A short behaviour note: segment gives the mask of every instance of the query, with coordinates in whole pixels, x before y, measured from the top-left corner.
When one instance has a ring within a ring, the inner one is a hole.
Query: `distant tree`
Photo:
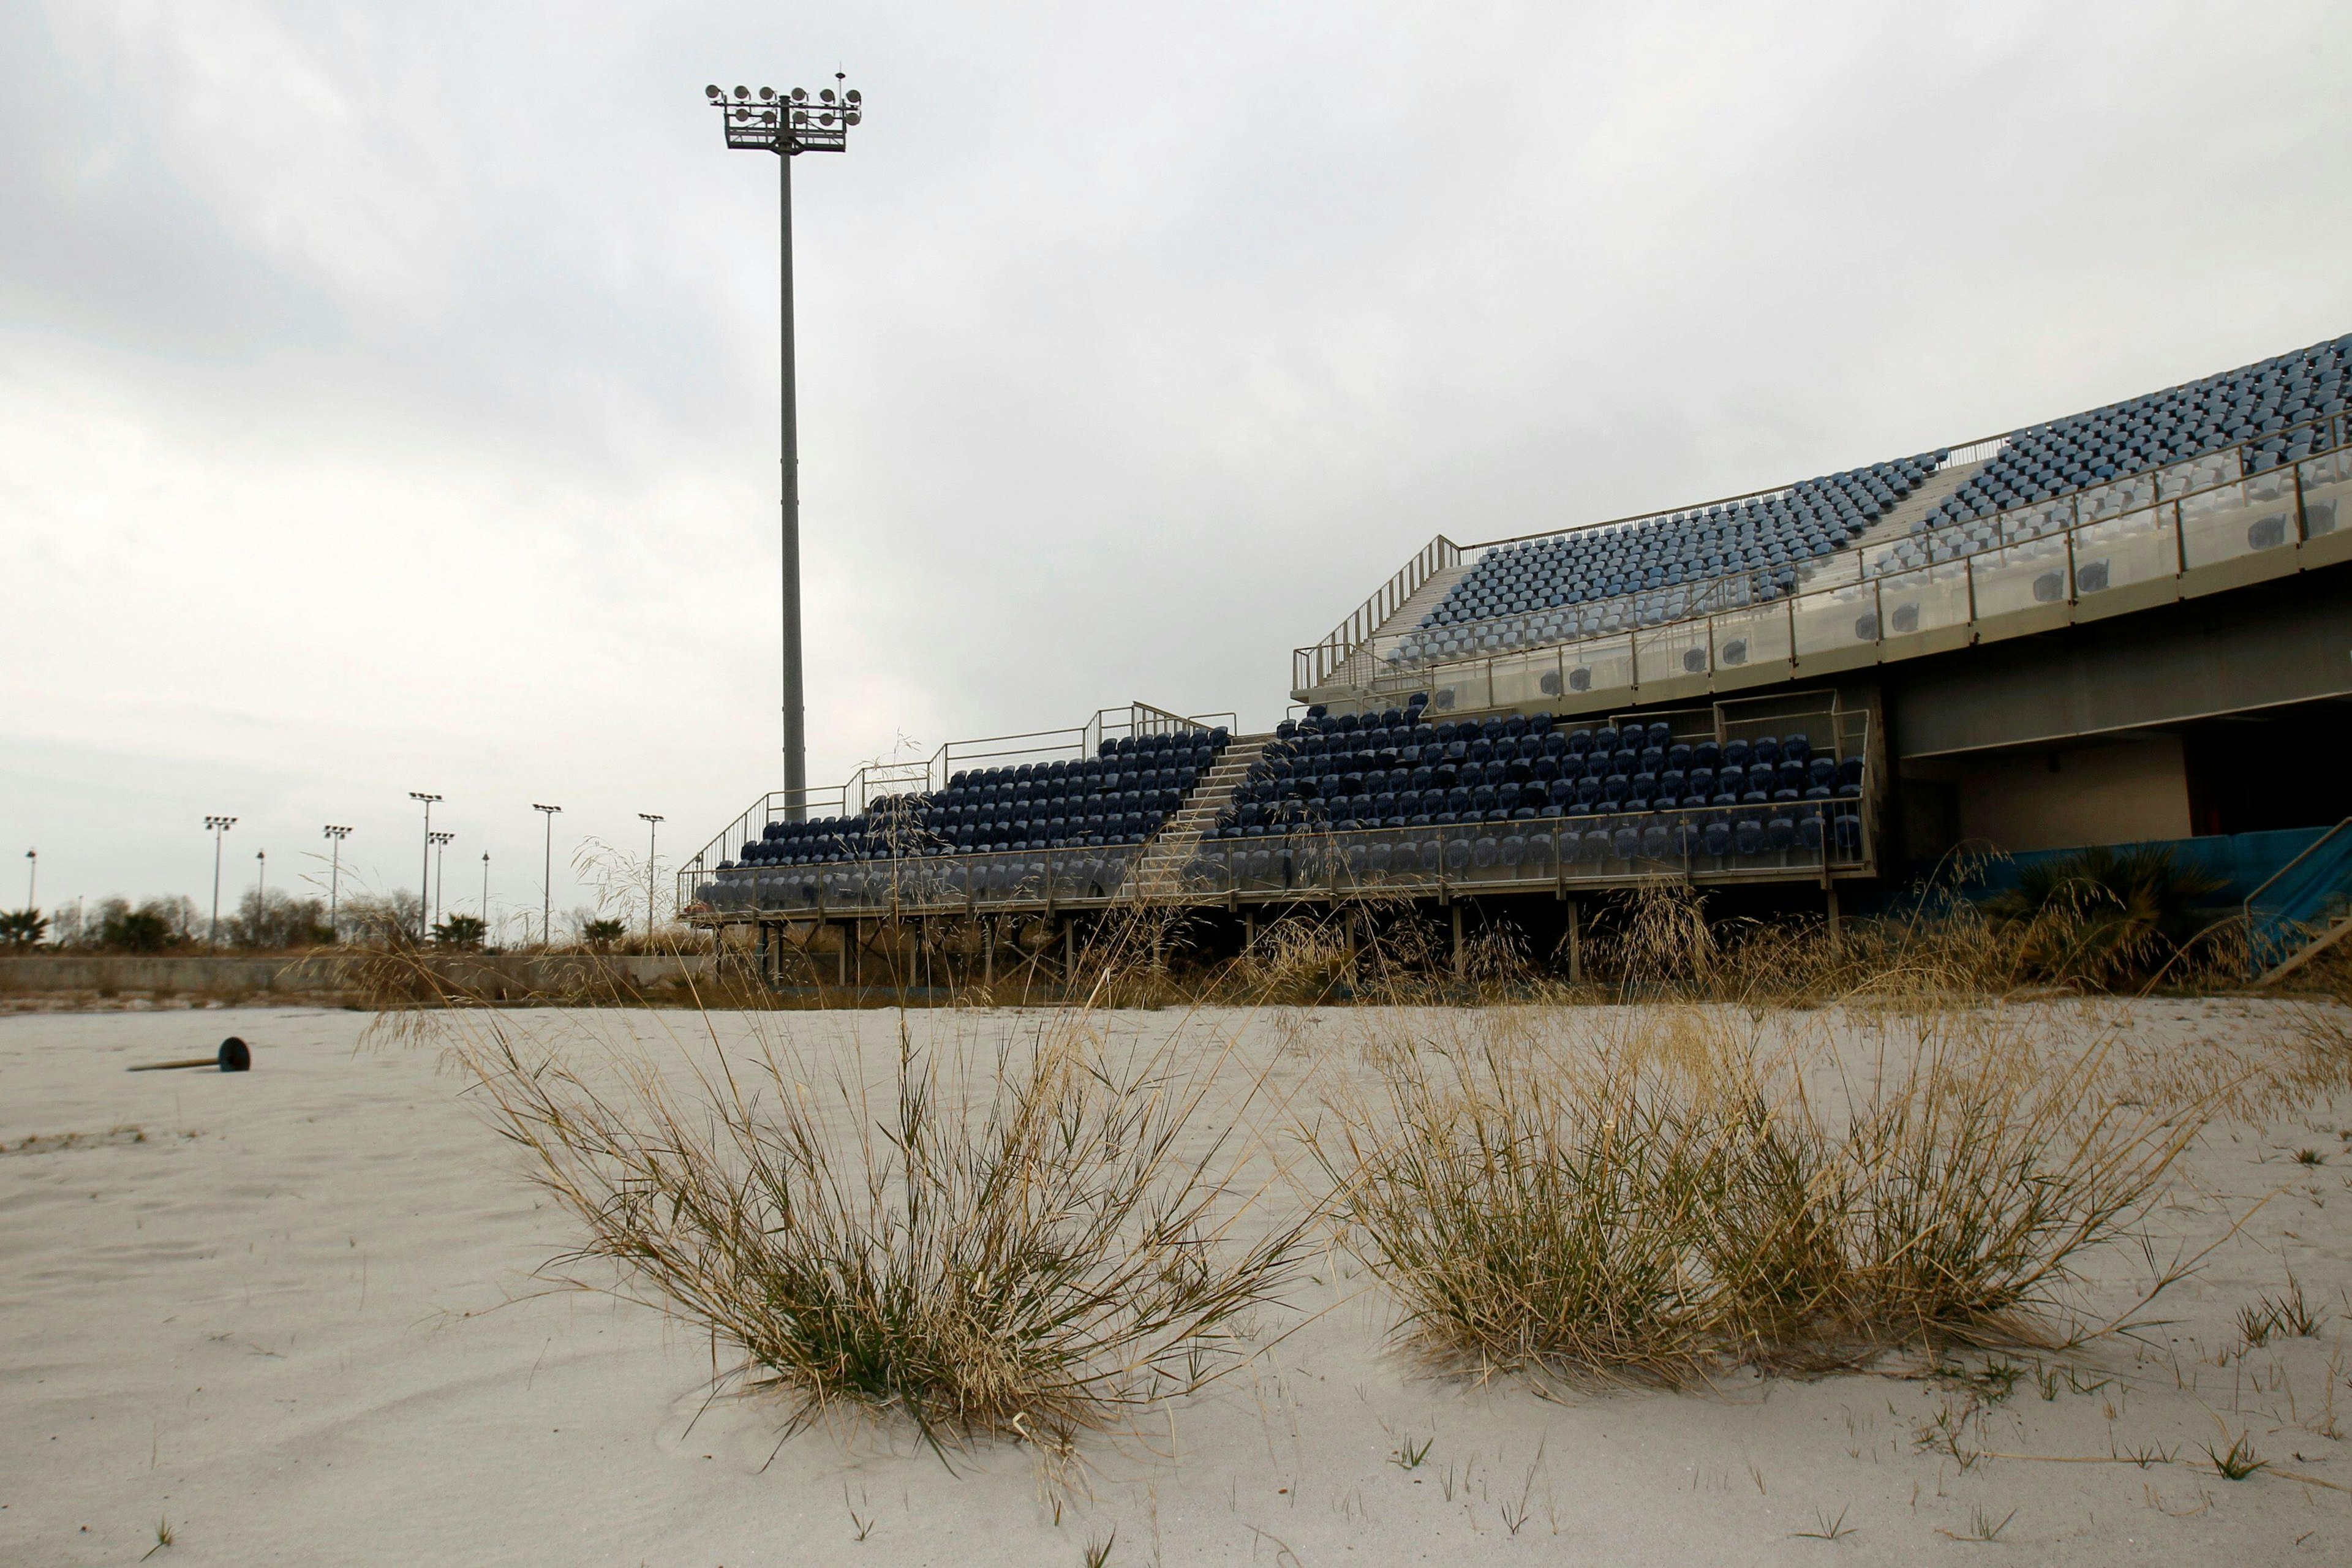
[[[483,921],[474,916],[453,913],[435,924],[433,928],[434,942],[438,945],[452,948],[477,949],[482,945],[487,928]]]
[[[223,937],[231,945],[252,950],[273,952],[332,943],[335,936],[326,923],[324,901],[316,898],[298,899],[280,889],[249,889],[242,896],[237,913],[224,923]]]
[[[626,927],[625,921],[614,918],[598,918],[585,921],[581,927],[583,941],[592,947],[603,950],[625,936]]]
[[[422,910],[418,895],[401,889],[387,894],[349,894],[343,899],[339,914],[340,935],[346,942],[367,946],[400,946],[415,942]]]
[[[39,945],[48,927],[47,918],[36,910],[28,908],[13,911],[0,911],[0,946],[18,952]]]
[[[173,900],[147,900],[134,909],[125,899],[111,898],[100,904],[96,945],[109,951],[139,953],[158,953],[184,943],[187,933],[177,920]]]

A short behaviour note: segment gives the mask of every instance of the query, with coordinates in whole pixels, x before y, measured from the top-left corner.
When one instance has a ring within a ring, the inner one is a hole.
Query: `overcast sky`
[[[1066,725],[1130,699],[1269,724],[1286,703],[1289,649],[1324,634],[1434,532],[1470,542],[1739,491],[1993,433],[2352,331],[2352,7],[2338,4],[1890,6],[1504,5],[351,4],[0,3],[0,816],[10,858],[39,847],[42,900],[211,890],[205,812],[231,813],[229,889],[296,876],[332,821],[371,885],[415,887],[420,829],[407,791],[445,795],[452,905],[473,906],[487,850],[495,905],[538,904],[542,843],[532,802],[558,803],[556,906],[584,902],[564,867],[583,837],[642,850],[641,810],[666,815],[662,857],[696,848],[778,778],[775,166],[723,148],[703,84],[824,85],[840,68],[867,97],[849,153],[795,163],[811,780],[954,738]]]

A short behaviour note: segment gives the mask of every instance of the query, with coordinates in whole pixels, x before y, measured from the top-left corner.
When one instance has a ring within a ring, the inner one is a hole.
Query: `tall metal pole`
[[[28,865],[28,891],[26,908],[29,910],[37,909],[37,848],[28,848],[26,855]]]
[[[647,873],[648,908],[646,936],[650,942],[655,928],[656,886],[656,860],[658,826],[666,817],[657,814],[639,813],[641,819],[647,822],[649,831]]]
[[[222,873],[223,835],[236,823],[236,817],[222,815],[209,815],[204,819],[206,828],[215,833],[215,863],[208,945],[217,948],[218,907]]]
[[[490,854],[486,850],[482,856],[483,880],[481,900],[481,918],[483,925],[484,943],[486,947],[489,945],[488,906],[489,874]]]
[[[331,846],[330,931],[331,940],[340,942],[339,904],[340,875],[340,844],[352,830],[349,826],[325,825],[322,832]]]
[[[788,153],[777,157],[780,174],[781,296],[781,386],[782,700],[784,769],[788,821],[804,821],[806,782],[797,469],[796,385],[792,215],[792,156]]]
[[[422,863],[419,895],[419,925],[417,939],[420,944],[429,939],[429,929],[426,924],[428,899],[432,891],[431,882],[433,847],[433,835],[430,824],[431,806],[444,798],[436,794],[412,791],[409,797],[425,805],[425,838],[422,849]]]
[[[551,947],[551,838],[552,816],[562,808],[555,805],[535,804],[534,808],[544,815],[546,823],[545,867],[543,875],[542,947]]]
[[[806,817],[805,730],[797,458],[795,339],[791,164],[801,153],[845,151],[847,131],[862,121],[863,96],[836,71],[835,85],[814,93],[797,88],[782,93],[763,86],[756,93],[739,84],[730,96],[716,84],[706,87],[706,99],[719,111],[729,148],[770,153],[778,158],[780,216],[781,510],[783,748],[787,819],[799,821]]]

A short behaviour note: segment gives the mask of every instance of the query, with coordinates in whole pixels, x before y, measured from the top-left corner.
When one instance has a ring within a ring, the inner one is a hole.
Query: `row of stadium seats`
[[[2197,490],[2294,463],[2343,438],[2336,421],[2347,411],[2347,376],[2352,374],[2352,334],[2247,367],[2016,432],[1996,456],[1916,525],[1914,534],[1872,562],[1877,571],[1906,570],[2059,531],[2113,500],[2116,510],[2157,500],[2148,480],[2158,479],[2167,496]]]
[[[1285,722],[1239,784],[1208,837],[1216,839],[1281,837],[1298,831],[1339,831],[1640,815],[1661,811],[1859,800],[1863,791],[1864,759],[1817,753],[1805,733],[1717,742],[1710,733],[1678,739],[1668,722],[1563,730],[1547,714],[1426,723],[1420,703],[1382,714]]]
[[[1779,596],[1800,588],[1806,566],[1847,546],[1950,457],[1946,449],[1805,482],[1774,495],[1622,525],[1516,542],[1491,550],[1383,657],[1392,668],[1412,668],[1602,636]],[[2105,504],[2117,510],[2150,500],[2149,476],[2161,474],[2173,493],[2261,474],[2345,440],[2352,334],[2185,384],[2013,432],[1993,458],[1869,565],[1876,572],[1902,571],[2053,533]]]
[[[1703,608],[1726,608],[1776,596],[1796,586],[1801,566],[1844,546],[1920,484],[1948,454],[1941,451],[1799,483],[1783,491],[1607,529],[1590,530],[1501,546],[1485,554],[1391,655],[1391,662],[1412,665],[1663,623]]]
[[[1196,892],[1270,891],[1354,886],[1409,887],[1424,881],[1481,882],[1811,868],[1859,856],[1864,834],[1858,802],[1840,802],[1566,821],[1468,823],[1399,832],[1307,833],[1234,843],[1203,840],[1184,868],[1184,882]],[[1138,852],[1126,847],[785,867],[740,867],[700,885],[697,897],[719,910],[951,907],[970,902],[1101,900],[1119,891]]]
[[[1199,782],[1231,739],[1226,729],[1129,737],[1102,742],[1097,757],[960,772],[940,791],[879,797],[861,815],[799,822],[773,822],[721,868],[780,866],[806,867],[926,856],[1139,844],[1152,836]]]

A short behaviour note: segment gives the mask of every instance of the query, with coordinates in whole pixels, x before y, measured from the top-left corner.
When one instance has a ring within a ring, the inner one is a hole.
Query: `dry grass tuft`
[[[2202,1116],[2114,1105],[2112,1046],[2042,1051],[2002,1015],[1953,1012],[1903,1022],[1900,1040],[1861,1075],[1830,1063],[1808,1069],[1799,1046],[1770,1043],[1727,1010],[1662,1008],[1592,1024],[1559,1009],[1468,1017],[1444,1040],[1371,1042],[1381,1082],[1367,1094],[1337,1083],[1328,1096],[1335,1121],[1310,1136],[1349,1245],[1402,1299],[1403,1340],[1432,1361],[1459,1366],[1686,1382],[1725,1364],[1843,1365],[1891,1347],[1947,1342],[2053,1344],[2067,1337],[2068,1289],[2083,1254],[2127,1234]]]
[[[580,1066],[577,1038],[541,1044],[521,1034],[510,1016],[490,1014],[459,1043],[500,1131],[530,1152],[537,1182],[586,1226],[586,1240],[550,1268],[565,1281],[639,1300],[691,1322],[741,1352],[736,1376],[790,1396],[789,1432],[832,1410],[903,1415],[936,1447],[988,1436],[1030,1441],[1053,1453],[1151,1400],[1200,1388],[1247,1353],[1236,1322],[1288,1281],[1307,1216],[1241,1238],[1257,1193],[1242,1187],[1238,1122],[1254,1089],[1204,1118],[1223,1053],[1177,1034],[1162,1047],[1122,1058],[1072,1014],[1049,1020],[1031,1041],[945,1066],[901,1028],[896,1061],[874,1071],[853,1049],[827,1068],[765,1038],[746,1053],[710,1047],[666,1077],[635,1048],[612,1050],[593,1074]]]

